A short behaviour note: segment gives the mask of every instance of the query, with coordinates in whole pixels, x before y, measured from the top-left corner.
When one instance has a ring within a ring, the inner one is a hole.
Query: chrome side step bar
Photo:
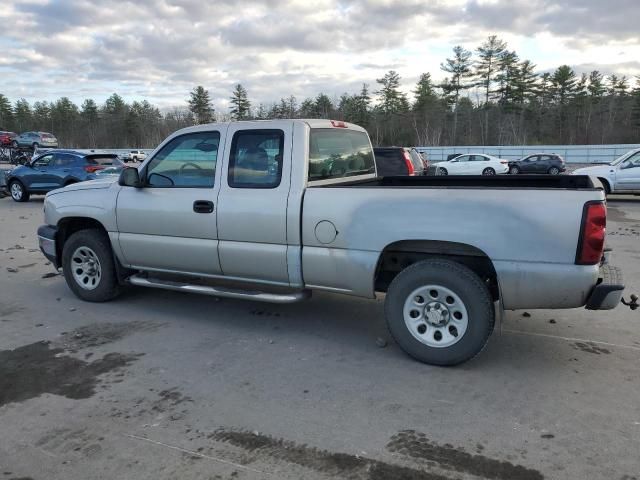
[[[134,275],[128,278],[129,283],[136,286],[157,288],[176,291],[222,297],[283,304],[294,303],[311,297],[311,290],[294,291],[290,293],[271,293],[258,291],[234,289],[224,287],[182,283],[164,279],[141,277],[143,276]]]

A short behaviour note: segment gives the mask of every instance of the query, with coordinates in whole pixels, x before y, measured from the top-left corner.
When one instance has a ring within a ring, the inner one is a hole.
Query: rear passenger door
[[[279,122],[271,121],[267,130],[257,123],[254,128],[251,123],[233,123],[229,126],[224,156],[226,167],[218,200],[218,216],[219,256],[222,270],[225,276],[237,279],[254,280],[275,284],[288,285],[286,213],[290,184],[293,126],[291,122]]]
[[[70,175],[71,169],[78,159],[75,155],[56,153],[54,156],[50,169],[51,176],[57,187],[62,187]]]

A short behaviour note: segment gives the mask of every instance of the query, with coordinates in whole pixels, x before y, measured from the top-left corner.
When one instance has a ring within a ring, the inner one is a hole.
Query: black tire
[[[549,174],[552,175],[557,175],[561,172],[560,171],[558,167],[551,167],[548,171]]]
[[[18,180],[11,180],[8,186],[9,187],[9,191],[13,200],[20,203],[29,201],[30,195],[25,186]]]
[[[34,151],[39,148],[39,143],[35,142],[32,144],[32,148]]]
[[[486,285],[473,271],[458,263],[444,259],[435,259],[418,262],[408,267],[398,274],[388,288],[385,303],[385,315],[390,333],[403,351],[420,362],[442,366],[453,366],[469,360],[481,352],[494,328],[494,308],[491,296]],[[457,342],[447,347],[432,347],[416,339],[405,323],[403,310],[405,302],[411,293],[422,285],[442,285],[456,294],[462,301],[467,311],[468,321],[466,330]]]
[[[482,175],[489,176],[497,175],[494,169],[490,167],[487,167],[482,171]]]
[[[83,300],[91,302],[104,302],[114,299],[120,292],[120,287],[117,276],[114,258],[109,239],[105,232],[97,229],[88,229],[79,231],[71,235],[64,244],[62,255],[62,266],[66,283],[76,296]],[[101,271],[100,278],[95,289],[89,290],[82,287],[76,280],[73,274],[73,255],[79,247],[87,247],[93,251],[98,258]]]
[[[520,172],[520,171],[519,167],[515,166],[512,166],[510,169],[509,173],[515,175],[519,174]]]
[[[442,175],[447,176],[448,174],[448,172],[446,168],[442,167],[438,167],[437,166],[439,175]]]
[[[18,142],[14,140],[14,141],[11,142],[11,147],[14,149],[18,149],[19,147],[19,146]]]

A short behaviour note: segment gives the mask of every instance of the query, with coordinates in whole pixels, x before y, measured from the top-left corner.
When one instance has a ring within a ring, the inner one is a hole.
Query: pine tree
[[[475,75],[480,79],[480,85],[484,88],[485,94],[485,105],[489,103],[491,89],[498,67],[499,60],[503,55],[507,46],[505,42],[499,39],[495,35],[491,35],[487,39],[476,51],[479,58],[475,65]]]
[[[49,103],[45,101],[36,101],[33,105],[32,113],[33,129],[42,130],[52,130],[51,117],[51,107]]]
[[[538,82],[538,77],[535,71],[536,66],[530,60],[525,60],[519,64],[515,72],[514,85],[515,86],[514,97],[516,103],[523,104],[536,96],[536,89]]]
[[[4,95],[0,94],[0,130],[6,130],[10,129],[13,121],[13,110],[10,102],[8,98]]]
[[[606,88],[604,84],[604,77],[599,71],[595,70],[589,74],[589,81],[587,89],[591,97],[599,97],[603,96],[606,92]]]
[[[515,103],[515,93],[517,90],[517,82],[519,74],[519,58],[515,51],[510,51],[506,50],[500,57],[498,63],[498,72],[496,79],[499,85],[498,89],[500,105],[501,104],[506,107],[510,107]]]
[[[316,112],[316,108],[314,100],[310,98],[306,98],[301,104],[299,110],[299,114],[301,118],[316,118],[317,116]]]
[[[380,107],[383,113],[390,114],[398,113],[407,111],[409,107],[408,101],[405,94],[399,90],[400,84],[400,76],[396,71],[391,70],[382,78],[375,81],[382,86],[380,90],[374,93],[380,95]]]
[[[237,84],[234,89],[230,98],[230,102],[231,106],[230,111],[231,115],[234,120],[244,120],[250,117],[250,107],[251,105],[248,99],[247,91],[241,84]]]
[[[454,94],[454,105],[457,105],[460,96],[460,92],[465,89],[469,88],[472,86],[465,81],[472,76],[471,67],[472,64],[471,59],[472,53],[460,46],[456,46],[453,48],[454,56],[451,58],[447,58],[445,62],[441,64],[440,69],[450,74],[451,74],[450,87]]]
[[[437,101],[437,95],[435,91],[435,86],[432,81],[430,73],[421,74],[413,92],[415,99],[413,106],[413,111],[425,111],[432,107]]]
[[[329,97],[325,93],[321,93],[316,97],[314,106],[315,108],[316,118],[323,118],[325,119],[330,118],[333,110],[333,105]]]
[[[554,73],[551,78],[552,89],[556,100],[563,107],[574,95],[576,91],[576,79],[575,72],[567,65],[561,65]]]
[[[19,131],[23,131],[28,129],[31,123],[32,119],[32,115],[31,108],[28,102],[24,98],[20,98],[22,99],[17,100],[14,107],[14,123],[18,130]]]
[[[196,124],[203,124],[213,122],[215,111],[211,102],[208,90],[207,90],[202,86],[196,86],[190,93],[190,98],[188,101],[189,109],[193,114],[195,118]]]

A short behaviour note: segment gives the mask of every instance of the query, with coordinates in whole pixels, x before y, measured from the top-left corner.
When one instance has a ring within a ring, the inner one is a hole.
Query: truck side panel
[[[485,253],[493,263],[501,288],[504,307],[513,309],[555,306],[569,308],[583,305],[591,287],[597,282],[598,266],[578,266],[574,264],[583,206],[586,201],[603,198],[603,194],[592,190],[455,188],[312,188],[305,192],[303,219],[303,268],[305,283],[321,288],[345,290],[356,295],[372,296],[376,262],[358,263],[344,260],[355,251],[359,257],[379,256],[387,245],[404,240],[428,240],[458,243],[474,247]],[[338,233],[332,243],[322,243],[316,237],[316,226],[323,221],[332,221]],[[307,247],[328,250],[323,255],[311,249],[307,252]],[[578,288],[562,288],[572,282],[577,282]],[[333,276],[326,274],[333,269],[340,273]]]

